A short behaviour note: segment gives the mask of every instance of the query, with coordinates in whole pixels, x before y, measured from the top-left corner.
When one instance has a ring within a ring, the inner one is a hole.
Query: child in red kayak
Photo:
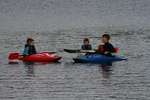
[[[27,39],[24,49],[23,54],[24,56],[29,55],[36,54],[36,52],[37,54],[36,49],[34,45],[34,40],[31,38],[27,38]]]
[[[82,50],[92,50],[92,45],[91,47],[90,40],[87,38],[86,37],[83,41],[83,45],[81,47]]]
[[[109,42],[111,38],[110,35],[105,33],[105,34],[102,35],[102,37],[101,42],[102,42],[98,47],[97,52],[101,54],[107,55],[108,56],[112,56],[112,53],[115,53],[116,51],[113,45]]]

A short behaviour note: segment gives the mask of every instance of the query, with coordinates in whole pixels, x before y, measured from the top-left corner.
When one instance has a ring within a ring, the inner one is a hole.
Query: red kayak
[[[48,63],[57,62],[62,58],[54,53],[48,52],[41,52],[43,53],[39,53],[30,55],[23,57],[19,55],[21,54],[17,53],[10,53],[8,58],[10,62],[12,61],[21,60],[25,62],[39,62],[43,63],[41,62],[46,63],[44,62]]]

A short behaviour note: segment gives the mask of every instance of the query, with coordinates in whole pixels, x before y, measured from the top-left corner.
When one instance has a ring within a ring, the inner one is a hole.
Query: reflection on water
[[[24,62],[25,72],[26,70],[27,76],[34,76],[34,63],[30,62]]]
[[[103,78],[110,78],[111,73],[112,69],[111,71],[112,64],[113,63],[109,64],[105,64],[99,65],[100,72],[101,70],[102,72],[101,71]]]

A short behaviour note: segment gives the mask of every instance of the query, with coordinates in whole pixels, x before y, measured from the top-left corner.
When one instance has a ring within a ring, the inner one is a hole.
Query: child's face
[[[34,45],[34,42],[33,41],[29,41],[28,44],[30,45]]]
[[[109,41],[106,37],[102,37],[102,42],[104,43],[108,43]]]
[[[84,45],[88,45],[89,43],[89,41],[84,41]]]
[[[34,41],[33,42],[32,40],[31,45],[34,45]]]

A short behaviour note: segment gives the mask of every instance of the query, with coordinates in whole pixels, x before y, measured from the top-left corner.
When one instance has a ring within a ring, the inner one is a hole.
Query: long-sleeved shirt
[[[26,44],[24,48],[23,55],[30,55],[38,53],[36,51],[36,49],[34,45],[30,45]]]
[[[81,48],[83,50],[92,50],[92,46],[90,44],[88,45],[82,45]]]

